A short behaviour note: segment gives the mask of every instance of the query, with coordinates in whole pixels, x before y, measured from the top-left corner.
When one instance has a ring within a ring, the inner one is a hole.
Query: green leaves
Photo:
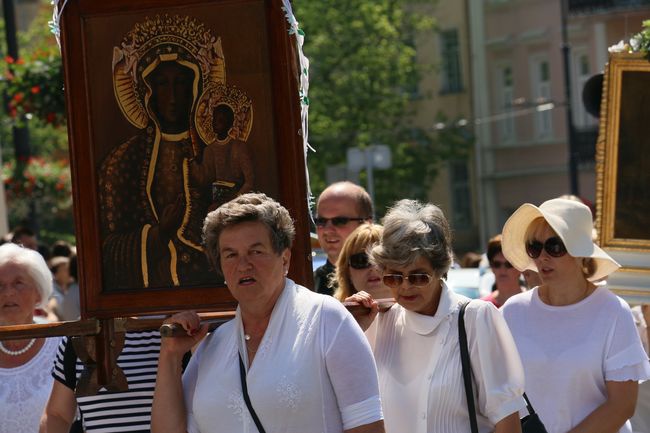
[[[406,0],[295,0],[293,4],[296,17],[307,34],[303,51],[310,61],[310,112],[309,139],[316,152],[309,155],[308,160],[312,192],[316,195],[326,187],[326,171],[328,166],[345,164],[348,147],[364,147],[374,144],[384,144],[390,146],[393,157],[393,168],[375,172],[376,207],[381,215],[387,205],[398,199],[406,197],[425,199],[431,183],[442,160],[453,154],[445,143],[440,143],[440,135],[412,126],[413,99],[423,97],[417,93],[420,74],[425,70],[417,62],[415,40],[420,31],[429,30],[435,25],[434,19],[421,13]],[[361,184],[366,173],[361,172]],[[436,3],[431,0],[419,3]],[[430,73],[430,65],[425,72]]]

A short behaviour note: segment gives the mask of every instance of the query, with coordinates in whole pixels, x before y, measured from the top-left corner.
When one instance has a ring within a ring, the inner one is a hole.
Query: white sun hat
[[[593,242],[592,237],[593,222],[590,209],[585,205],[576,201],[564,199],[553,199],[545,202],[538,207],[529,203],[524,204],[517,209],[505,223],[502,233],[502,251],[506,259],[521,272],[527,269],[538,271],[534,262],[528,255],[526,249],[526,233],[531,222],[540,217],[544,218],[550,226],[562,240],[569,254],[574,257],[592,258],[596,263],[595,273],[586,279],[593,282],[600,280],[617,270],[621,266],[605,252]]]

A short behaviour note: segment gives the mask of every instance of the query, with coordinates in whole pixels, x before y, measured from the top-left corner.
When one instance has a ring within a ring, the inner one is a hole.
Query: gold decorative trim
[[[180,284],[178,275],[177,270],[177,254],[176,249],[171,239],[168,244],[168,248],[170,252],[170,273],[172,281],[175,286],[179,286]]]
[[[204,85],[225,83],[226,75],[224,57],[220,38],[215,37],[204,24],[193,18],[186,16],[157,15],[153,18],[148,17],[141,23],[136,23],[132,30],[125,35],[119,47],[114,47],[112,64],[114,93],[120,109],[127,120],[137,128],[142,129],[148,124],[150,117],[147,113],[145,98],[146,86],[142,72],[154,62],[174,60],[194,65],[198,73],[195,82],[195,96],[201,79]],[[192,60],[183,60],[183,56]]]
[[[183,176],[183,184],[185,200],[185,211],[181,225],[178,229],[176,234],[180,241],[189,246],[199,251],[203,251],[203,248],[188,239],[184,237],[184,232],[188,224],[192,210],[192,203],[190,199],[189,180],[189,161],[184,157],[182,170]]]
[[[141,267],[144,287],[146,288],[149,286],[148,273],[147,248],[148,233],[151,225],[147,224],[143,226],[141,234]]]
[[[249,135],[252,128],[253,120],[253,111],[252,100],[241,90],[233,86],[222,84],[218,84],[207,87],[198,99],[195,115],[195,123],[197,131],[202,140],[208,145],[215,143],[224,144],[233,139],[243,141],[247,141]],[[214,131],[213,120],[213,112],[218,105],[224,105],[230,108],[233,113],[233,124],[229,131],[225,140],[218,140],[218,131]]]
[[[160,145],[161,135],[159,128],[156,128],[155,132],[155,136],[148,170],[146,188],[146,192],[150,207],[152,211],[157,222],[159,222],[159,218],[157,212],[153,199],[151,192],[151,190],[155,174],[155,169],[156,167],[158,154]]]
[[[173,134],[161,133],[161,138],[163,141],[176,142],[189,138],[189,131],[185,131],[177,134]]]
[[[650,276],[650,268],[634,267],[627,266],[623,268],[618,268],[620,269],[616,272],[629,273],[637,273],[644,274]]]
[[[650,63],[644,55],[624,53],[610,54],[609,61],[606,66],[604,72],[599,129],[596,151],[597,180],[596,185],[596,203],[599,210],[596,220],[600,246],[609,250],[637,252],[650,252],[650,239],[628,239],[615,237],[615,220],[616,214],[618,165],[622,78],[623,72],[634,71],[650,72]]]

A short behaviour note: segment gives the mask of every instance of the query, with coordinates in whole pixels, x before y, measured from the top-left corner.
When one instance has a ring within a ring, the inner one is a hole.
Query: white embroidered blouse
[[[380,391],[387,433],[465,433],[470,431],[469,416],[461,366],[458,333],[459,304],[470,299],[452,292],[443,281],[440,303],[434,317],[408,311],[396,303],[388,312],[379,315],[366,334],[374,349],[379,375]],[[502,316],[492,303],[476,300],[469,303],[464,317],[469,348],[479,432],[493,432],[496,422],[526,406],[522,396],[524,390],[524,373],[514,341]]]
[[[275,306],[268,326],[252,364],[246,375],[248,390],[253,407],[266,431],[294,433],[316,432],[333,433],[378,421],[382,418],[375,365],[369,345],[357,323],[345,308],[333,298],[315,293],[287,279],[285,287]],[[239,352],[247,366],[244,335],[239,308],[235,319],[223,325],[201,344],[192,358],[183,377],[183,381],[189,433],[207,433],[221,431],[232,433],[252,433],[257,431],[243,399],[239,368]]]
[[[0,368],[0,433],[33,433],[38,431],[40,419],[50,394],[53,381],[51,374],[52,367],[60,340],[59,336],[47,339],[37,354],[25,364],[14,368]]]

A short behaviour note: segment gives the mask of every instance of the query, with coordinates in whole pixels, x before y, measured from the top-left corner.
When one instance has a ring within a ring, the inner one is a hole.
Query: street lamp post
[[[367,180],[367,190],[373,203],[375,202],[374,181],[374,168],[385,169],[392,167],[392,160],[390,148],[386,145],[377,144],[368,146],[364,148],[355,147],[347,149],[347,168],[349,172],[357,172],[365,168]]]
[[[560,0],[561,12],[562,48],[564,68],[565,93],[566,109],[567,134],[569,158],[568,163],[570,183],[570,193],[578,197],[579,195],[578,158],[575,136],[575,127],[573,122],[572,105],[572,98],[570,64],[570,45],[568,41],[567,27],[568,7],[568,0]]]

